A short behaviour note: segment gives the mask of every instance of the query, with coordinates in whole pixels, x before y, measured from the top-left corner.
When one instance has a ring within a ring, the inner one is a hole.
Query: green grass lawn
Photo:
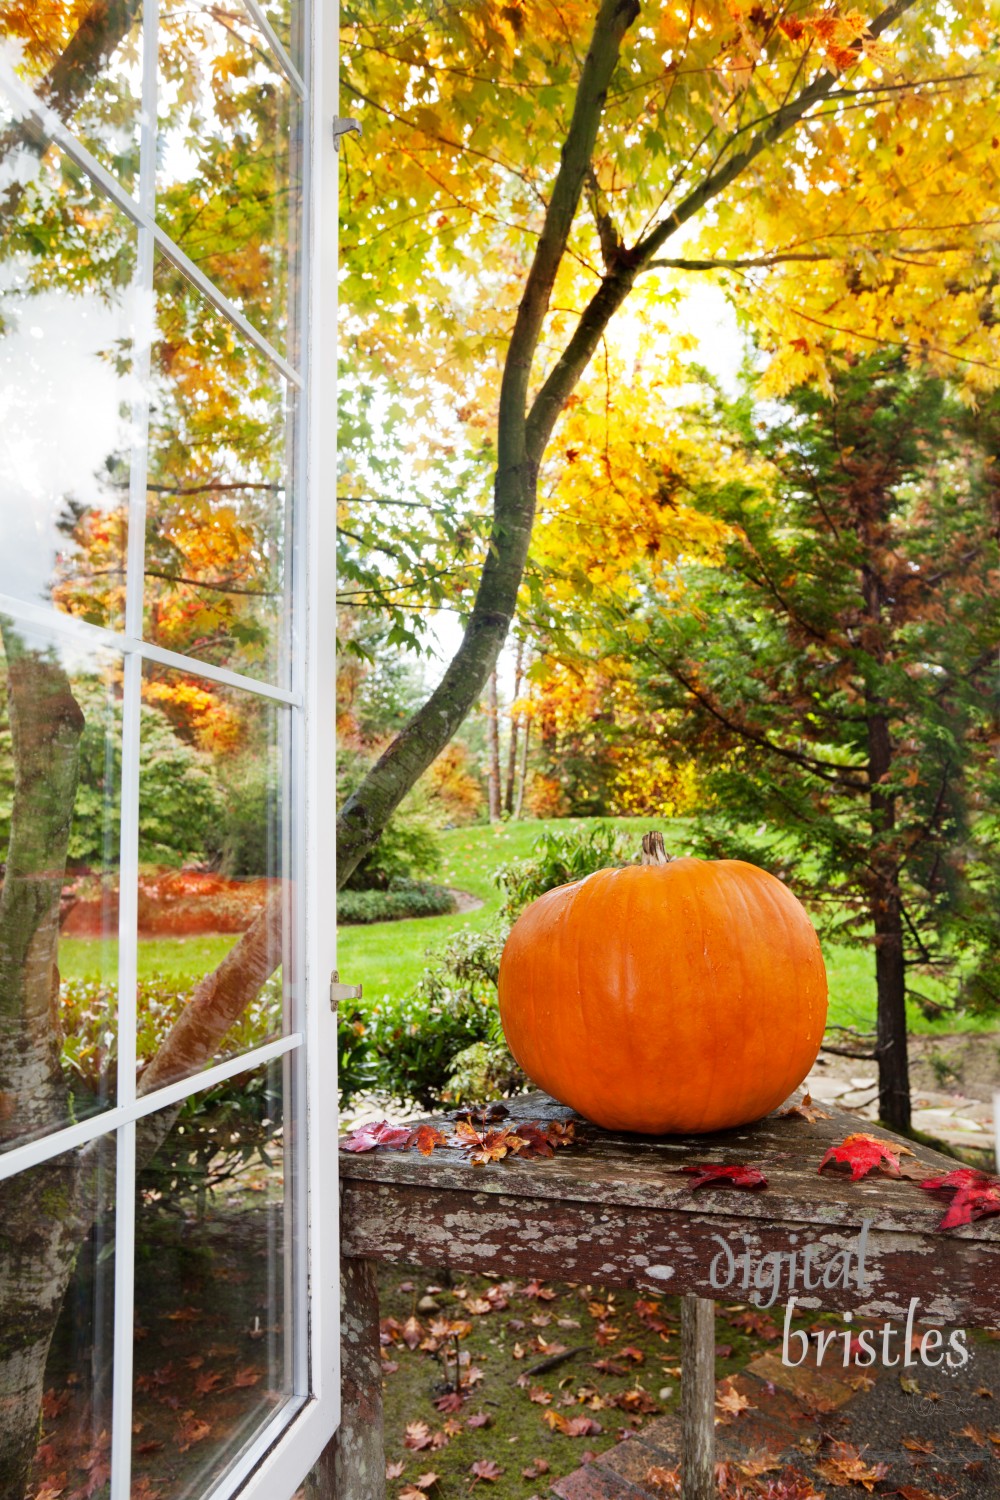
[[[482,929],[494,920],[503,902],[493,876],[501,864],[527,856],[546,825],[564,833],[586,825],[587,819],[565,819],[554,825],[535,820],[452,829],[442,833],[443,862],[438,878],[443,884],[478,896],[485,904],[474,912],[342,928],[338,937],[338,967],[345,982],[363,985],[366,1002],[372,1003],[385,995],[403,996],[413,987],[427,961],[428,952],[457,931]],[[873,950],[828,944],[823,946],[830,980],[830,1024],[871,1029],[876,1012]],[[232,935],[139,940],[139,977],[159,974],[181,982],[195,980],[215,967],[236,940]],[[65,978],[86,978],[101,972],[113,974],[117,958],[116,942],[65,938],[60,945],[60,969]],[[929,1021],[914,1002],[909,1007],[910,1030],[930,1034],[995,1029],[995,1018],[946,1015],[941,1020]],[[684,820],[677,820],[666,834],[667,849],[684,850],[686,830]],[[611,819],[620,830],[634,833],[636,846],[650,819]],[[945,998],[942,988],[922,979],[916,987],[935,998]]]

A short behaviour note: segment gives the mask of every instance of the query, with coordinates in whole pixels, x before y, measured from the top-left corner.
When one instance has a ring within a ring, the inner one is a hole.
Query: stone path
[[[860,1496],[877,1484],[877,1494],[900,1494],[922,1500],[972,1500],[1000,1494],[997,1420],[1000,1413],[1000,1344],[983,1343],[976,1346],[968,1370],[959,1377],[921,1367],[907,1370],[903,1380],[896,1371],[880,1370],[872,1383],[852,1371],[787,1369],[776,1352],[758,1356],[742,1374],[717,1383],[717,1395],[734,1407],[741,1396],[749,1405],[734,1415],[721,1407],[716,1426],[717,1462],[731,1465],[732,1477],[777,1478],[789,1468],[812,1480],[819,1494],[837,1495],[841,1490],[827,1465],[859,1462],[870,1471],[880,1463],[889,1466],[880,1481],[862,1485],[841,1479],[844,1490]],[[673,1415],[651,1422],[637,1433],[551,1485],[550,1493],[562,1500],[658,1500],[677,1492],[673,1487],[680,1456],[680,1420]]]

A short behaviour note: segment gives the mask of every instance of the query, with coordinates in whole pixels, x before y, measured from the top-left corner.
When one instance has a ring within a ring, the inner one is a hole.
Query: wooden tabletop
[[[549,1158],[508,1158],[479,1167],[457,1146],[437,1146],[432,1155],[382,1148],[362,1153],[340,1152],[342,1247],[346,1256],[499,1274],[601,1283],[770,1304],[780,1313],[792,1294],[801,1308],[849,1309],[866,1316],[905,1318],[917,1297],[917,1321],[992,1327],[1000,1324],[1000,1219],[987,1219],[943,1233],[937,1227],[950,1199],[923,1191],[916,1182],[873,1173],[854,1183],[842,1168],[817,1170],[826,1149],[861,1129],[915,1153],[902,1162],[919,1176],[940,1176],[960,1163],[837,1110],[816,1122],[778,1112],[751,1126],[707,1136],[650,1138],[603,1131],[541,1093],[508,1101],[509,1116],[490,1126],[575,1121],[577,1141]],[[694,1191],[683,1167],[705,1163],[755,1166],[765,1173],[768,1186],[757,1191],[710,1185]],[[429,1121],[453,1134],[455,1113]]]

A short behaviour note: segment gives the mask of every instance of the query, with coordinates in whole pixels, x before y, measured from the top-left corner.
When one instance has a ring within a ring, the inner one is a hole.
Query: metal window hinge
[[[332,129],[335,149],[339,151],[341,138],[351,133],[356,133],[360,136],[362,132],[361,124],[356,118],[334,116]]]
[[[354,986],[339,982],[339,970],[332,972],[330,987],[330,1005],[332,1011],[337,1012],[339,1005],[342,1001],[362,999],[362,985]]]

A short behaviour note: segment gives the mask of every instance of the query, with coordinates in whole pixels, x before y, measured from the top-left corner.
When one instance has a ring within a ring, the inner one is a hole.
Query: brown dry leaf
[[[386,1463],[386,1477],[387,1481],[393,1481],[401,1476],[405,1467],[403,1460]]]
[[[515,1154],[525,1144],[525,1140],[508,1127],[492,1130],[478,1131],[464,1120],[456,1126],[456,1142],[469,1153],[473,1165],[479,1166],[502,1160],[508,1153]]]
[[[466,1301],[465,1305],[468,1312],[475,1316],[484,1316],[494,1311],[494,1304],[485,1298],[471,1298]]]
[[[931,1492],[922,1487],[906,1485],[900,1485],[893,1493],[905,1500],[945,1500],[940,1494]]]
[[[404,1446],[412,1451],[420,1451],[431,1446],[433,1441],[430,1426],[422,1420],[415,1420],[406,1425],[403,1442]]]
[[[442,1431],[447,1439],[459,1436],[463,1431],[463,1423],[453,1417],[449,1417],[443,1424]]]
[[[824,1120],[832,1118],[830,1114],[820,1109],[814,1105],[811,1095],[807,1092],[803,1096],[800,1102],[780,1111],[778,1117],[790,1117],[801,1118],[810,1123],[814,1123],[818,1120]]]
[[[502,1476],[503,1470],[494,1460],[481,1460],[472,1464],[470,1471],[474,1477],[473,1484],[480,1481],[495,1482]]]
[[[968,1424],[960,1430],[960,1435],[968,1437],[972,1442],[981,1447],[985,1446],[985,1438],[983,1432],[972,1424]]]
[[[237,1370],[231,1388],[240,1389],[250,1388],[258,1385],[262,1377],[261,1372],[251,1367],[245,1367]]]
[[[576,1139],[576,1122],[551,1121],[547,1128],[547,1137],[555,1147],[566,1147],[574,1143]]]
[[[904,1438],[901,1445],[908,1450],[924,1454],[932,1454],[936,1451],[934,1443],[928,1440],[913,1438]]]
[[[549,1472],[550,1466],[548,1462],[542,1458],[536,1458],[520,1472],[522,1476],[525,1480],[531,1480],[540,1477]]]
[[[425,1336],[425,1330],[415,1316],[411,1315],[402,1326],[401,1333],[402,1340],[411,1351],[415,1350]]]
[[[890,1471],[887,1463],[866,1464],[861,1451],[845,1443],[834,1444],[831,1455],[821,1460],[816,1467],[820,1477],[835,1485],[844,1486],[857,1483],[870,1493],[878,1482]]]
[[[666,1495],[677,1496],[681,1495],[681,1481],[679,1468],[668,1469],[662,1466],[653,1466],[648,1469],[645,1475],[645,1482]]]
[[[193,1445],[205,1439],[212,1432],[212,1425],[197,1417],[193,1411],[186,1411],[177,1430],[177,1441],[178,1451],[185,1452]]]
[[[727,1384],[716,1398],[715,1405],[724,1416],[733,1417],[739,1416],[742,1412],[751,1408],[752,1404],[748,1397],[734,1388],[731,1384]]]
[[[524,1297],[547,1301],[556,1300],[557,1293],[537,1280],[532,1280],[527,1283],[520,1293]]]
[[[194,1383],[194,1392],[200,1396],[209,1394],[222,1380],[222,1374],[218,1372],[206,1372],[197,1376]]]
[[[512,1352],[512,1357],[516,1360],[524,1360],[526,1352],[522,1345],[518,1342],[515,1342],[511,1352]]]
[[[64,1494],[65,1486],[57,1486],[51,1482],[46,1481],[36,1493],[35,1500],[56,1500]]]
[[[534,1403],[546,1406],[552,1402],[552,1395],[541,1386],[532,1386],[529,1391],[529,1400]]]
[[[762,1452],[749,1454],[746,1459],[737,1461],[736,1466],[745,1477],[756,1478],[764,1474],[775,1471],[781,1467],[781,1461],[766,1450]]]

